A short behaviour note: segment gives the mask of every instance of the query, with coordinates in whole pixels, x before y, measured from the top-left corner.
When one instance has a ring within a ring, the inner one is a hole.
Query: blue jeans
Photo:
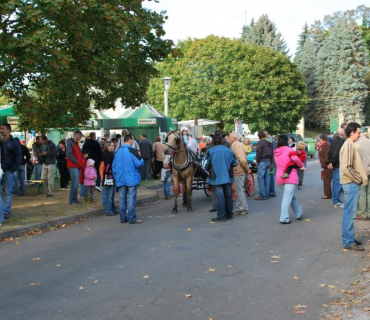
[[[4,220],[4,212],[3,203],[1,195],[1,191],[0,194],[0,225]],[[1,185],[1,177],[0,179],[0,187]]]
[[[41,179],[42,165],[43,164],[34,164],[34,172],[35,180],[39,180]]]
[[[104,197],[105,213],[106,214],[110,214],[118,212],[116,210],[116,208],[114,199],[115,193],[115,186],[104,186],[102,189],[106,191],[102,194],[102,197]]]
[[[21,164],[17,171],[14,172],[14,194],[24,196],[25,194],[25,166]]]
[[[74,203],[78,203],[78,199],[77,198],[78,194],[79,176],[79,169],[75,168],[70,168],[69,170],[71,178],[71,187],[70,191],[69,202],[70,204]]]
[[[102,197],[101,195],[102,204],[105,205],[106,194],[107,186],[102,186]]]
[[[233,214],[233,202],[232,197],[231,184],[225,184],[221,185],[214,185],[213,188],[216,195],[217,203],[217,211],[218,209],[217,218],[223,220],[227,218],[232,218]]]
[[[82,184],[80,186],[80,198],[84,198],[85,196],[85,186],[86,185]]]
[[[293,184],[284,184],[284,191],[281,206],[280,222],[288,222],[290,221],[289,214],[289,210],[290,206],[291,206],[295,214],[296,218],[300,218],[302,216],[303,212],[302,208],[299,204],[295,195],[296,194],[294,194],[297,188],[297,185]]]
[[[170,184],[170,182],[168,181],[164,181],[163,184],[164,195],[166,198],[171,197]]]
[[[351,245],[355,244],[354,233],[354,226],[353,221],[355,217],[360,193],[360,185],[353,183],[343,184],[342,188],[344,192],[344,201],[345,201],[342,220],[342,234],[343,246],[344,248]]]
[[[342,187],[340,183],[340,172],[339,168],[334,168],[333,171],[332,189],[333,203],[334,204],[341,203],[341,199],[340,201]]]
[[[14,172],[7,170],[9,171],[5,171],[2,179],[2,183],[4,188],[4,213],[10,215],[11,215],[11,209],[13,194],[12,196],[13,191],[14,177]]]
[[[276,195],[275,188],[275,183],[276,167],[277,169],[276,164],[274,167],[273,174],[270,174],[270,180],[269,195]]]
[[[128,222],[135,222],[137,218],[136,214],[137,192],[137,186],[128,187],[126,186],[123,186],[119,187],[120,198],[119,202],[120,206],[120,221],[123,222],[128,220]]]
[[[270,197],[269,196],[270,182],[270,160],[263,160],[265,161],[261,161],[258,165],[258,173],[259,193],[259,197],[266,198]]]

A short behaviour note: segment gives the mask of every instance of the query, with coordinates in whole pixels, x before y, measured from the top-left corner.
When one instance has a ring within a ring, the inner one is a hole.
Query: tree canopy
[[[267,14],[263,14],[256,23],[253,18],[249,26],[243,26],[242,36],[242,40],[246,42],[267,47],[281,52],[287,55],[289,52],[287,45],[281,33],[277,31],[275,24],[270,20]]]
[[[297,67],[283,54],[264,47],[245,43],[241,40],[235,40],[213,36],[202,39],[189,39],[179,44],[177,49],[181,52],[181,56],[177,57],[170,56],[162,62],[156,64],[160,77],[151,79],[148,91],[149,103],[163,111],[163,84],[161,77],[171,76],[172,80],[169,95],[169,115],[181,119],[208,118],[222,121],[225,129],[229,131],[234,129],[234,119],[242,119],[253,131],[265,129],[273,133],[294,131],[304,111],[305,105],[301,100],[306,98],[306,85]]]
[[[136,106],[143,101],[151,75],[155,72],[153,62],[162,60],[171,50],[172,42],[161,38],[164,34],[163,25],[167,18],[165,12],[157,13],[142,7],[143,0],[120,0],[100,1],[94,0],[66,1],[54,0],[43,1],[33,0],[3,0],[0,5],[0,90],[14,101],[17,114],[21,117],[21,128],[44,131],[49,127],[59,128],[73,127],[89,119],[93,110],[92,101],[95,109],[112,108],[117,98],[121,98],[125,106]]]

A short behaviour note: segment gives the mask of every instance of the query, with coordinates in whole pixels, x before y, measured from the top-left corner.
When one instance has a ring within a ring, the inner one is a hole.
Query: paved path
[[[321,200],[322,188],[317,160],[312,160],[304,182],[304,189],[298,192],[298,200],[304,206],[305,216],[311,222],[292,220],[292,225],[282,225],[278,223],[281,193],[278,187],[278,197],[267,201],[257,202],[249,198],[250,214],[224,223],[211,224],[210,203],[202,191],[195,192],[194,213],[188,213],[182,208],[176,216],[171,216],[172,201],[160,201],[138,209],[138,214],[145,219],[142,225],[120,224],[117,217],[102,217],[80,224],[20,240],[20,244],[8,243],[0,245],[0,312],[2,320],[27,319],[43,320],[76,319],[98,320],[103,319],[166,320],[190,319],[237,320],[256,319],[261,320],[320,319],[323,303],[329,303],[336,298],[340,289],[345,289],[358,273],[359,264],[363,261],[366,253],[342,252],[340,234],[341,210],[333,208],[329,200]],[[293,312],[294,305],[307,305],[307,313],[299,316]],[[319,284],[335,285],[338,289],[330,289]]]

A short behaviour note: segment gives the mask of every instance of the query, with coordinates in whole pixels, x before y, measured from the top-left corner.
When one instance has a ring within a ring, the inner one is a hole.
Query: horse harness
[[[184,142],[184,144],[186,155],[186,160],[184,164],[182,165],[177,165],[176,162],[176,153],[179,149],[182,138],[175,132],[171,132],[176,136],[175,143],[176,141],[176,147],[174,147],[168,144],[168,137],[166,137],[166,146],[173,150],[171,153],[171,164],[172,166],[178,173],[186,169],[189,165],[191,163],[194,161],[193,157],[190,151],[186,145]]]

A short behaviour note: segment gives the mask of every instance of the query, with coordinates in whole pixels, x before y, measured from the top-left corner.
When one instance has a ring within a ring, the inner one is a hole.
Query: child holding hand
[[[289,153],[289,157],[291,158],[293,156],[298,156],[302,163],[306,163],[307,155],[305,150],[306,148],[305,144],[303,141],[299,141],[296,146],[296,151],[293,151]],[[305,167],[301,168],[298,167],[294,161],[290,161],[286,166],[284,170],[284,174],[280,178],[285,179],[289,178],[289,176],[293,169],[298,169],[306,171],[307,170]]]
[[[94,195],[94,191],[96,183],[97,177],[97,172],[94,166],[95,161],[92,159],[88,159],[84,173],[84,177],[85,195],[85,200],[87,203],[90,198],[91,202],[95,202]]]

